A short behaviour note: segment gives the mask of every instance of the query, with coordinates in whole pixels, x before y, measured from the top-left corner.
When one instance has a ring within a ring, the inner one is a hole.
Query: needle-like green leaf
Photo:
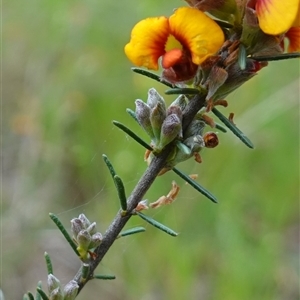
[[[104,153],[102,156],[105,163],[108,168],[111,175],[114,180],[114,176],[116,175],[116,173],[112,164],[108,158]]]
[[[48,297],[42,289],[38,287],[37,290],[37,291],[40,295],[43,300],[49,300],[49,298]]]
[[[118,236],[119,237],[123,237],[134,234],[144,232],[147,230],[143,227],[136,227],[126,230],[122,231]]]
[[[197,89],[193,88],[171,88],[173,89],[169,89],[165,91],[165,94],[170,95],[175,95],[179,94],[188,95],[195,95],[200,93],[201,92]]]
[[[133,132],[127,127],[121,123],[117,121],[115,121],[114,119],[113,124],[126,133],[130,136],[141,145],[147,149],[152,151],[153,150],[151,146],[149,145]]]
[[[295,53],[277,54],[278,55],[264,56],[252,56],[251,58],[257,61],[271,61],[284,60],[288,59],[299,58],[300,56],[300,52],[295,52]]]
[[[56,225],[68,242],[76,254],[76,255],[80,257],[80,255],[78,251],[77,250],[77,246],[66,230],[63,225],[55,214],[51,213],[49,213],[49,215],[52,220]]]
[[[49,255],[46,251],[44,254],[44,256],[46,263],[48,275],[51,274],[53,274],[53,268],[51,260]]]
[[[125,189],[122,179],[117,175],[115,175],[114,178],[115,185],[117,190],[119,199],[120,201],[121,207],[123,211],[127,211],[127,200],[126,196]]]
[[[177,233],[171,229],[155,220],[152,218],[140,212],[136,212],[137,215],[150,224],[157,228],[174,237],[178,235],[178,233]]]
[[[172,170],[179,176],[183,179],[189,184],[202,194],[212,201],[212,202],[217,203],[219,203],[218,202],[215,196],[214,196],[207,190],[200,185],[195,181],[188,176],[183,173],[178,169],[174,167],[173,168]]]
[[[212,111],[226,127],[234,133],[245,145],[252,149],[254,148],[254,146],[252,142],[250,141],[248,137],[246,137],[244,133],[238,128],[228,119],[219,111],[214,107],[212,110]]]
[[[98,274],[100,275],[94,275],[93,277],[94,279],[109,280],[113,280],[117,277],[113,275],[104,275]]]
[[[161,83],[172,88],[173,86],[172,84],[167,81],[163,79],[159,76],[158,75],[143,69],[132,67],[134,68],[131,68],[134,72],[142,75],[155,80],[156,81]]]

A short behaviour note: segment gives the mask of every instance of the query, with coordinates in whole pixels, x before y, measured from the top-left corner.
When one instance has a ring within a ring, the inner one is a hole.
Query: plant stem
[[[92,274],[114,242],[123,228],[131,217],[131,213],[137,205],[143,198],[145,194],[152,184],[159,173],[164,167],[168,157],[174,146],[172,142],[171,144],[167,145],[160,154],[152,159],[151,163],[133,190],[127,201],[127,215],[123,216],[121,214],[121,209],[117,214],[104,235],[101,244],[95,249],[96,259],[90,262],[90,274],[85,282],[80,282],[81,272],[80,269],[73,280],[75,280],[79,286],[78,294],[89,280],[92,278]],[[205,106],[206,93],[193,96],[183,113],[183,130],[185,130],[191,122],[198,111]]]

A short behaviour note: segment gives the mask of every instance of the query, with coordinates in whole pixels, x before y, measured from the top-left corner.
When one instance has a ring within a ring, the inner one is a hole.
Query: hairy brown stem
[[[170,144],[157,156],[152,159],[151,163],[128,198],[127,203],[127,216],[122,216],[120,211],[118,212],[113,221],[107,230],[99,247],[95,249],[96,259],[90,261],[90,270],[88,279],[91,279],[94,271],[101,261],[116,239],[123,228],[131,217],[131,213],[151,186],[159,172],[164,168],[168,157],[174,146],[175,145]],[[192,98],[183,113],[183,129],[184,131],[191,122],[198,111],[205,106],[205,102],[206,94],[198,94]],[[88,281],[82,282],[80,280],[81,274],[80,269],[74,278],[74,280],[79,284],[79,293]]]

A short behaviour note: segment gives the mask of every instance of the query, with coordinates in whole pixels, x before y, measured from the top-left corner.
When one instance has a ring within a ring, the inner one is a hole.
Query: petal
[[[165,53],[164,46],[167,40],[169,33],[169,25],[167,17],[156,17],[154,18],[148,18],[141,21],[135,25],[131,33],[131,39],[129,43],[125,46],[125,53],[132,63],[138,66],[143,66],[149,69],[156,70],[158,69],[158,61],[159,57]]]
[[[299,1],[297,14],[295,19],[292,25],[292,27],[300,27],[300,1]]]
[[[296,18],[299,5],[299,0],[289,0],[285,1],[281,0],[257,0],[256,5],[256,10],[259,22],[260,28],[266,33],[272,35],[278,35],[283,33],[287,31],[291,27],[293,23]]]
[[[216,53],[224,42],[224,34],[220,27],[211,19],[202,12],[197,9],[188,7],[183,7],[176,10],[174,14],[169,19],[170,28],[171,32],[184,46],[190,50],[193,63],[199,65],[208,57]]]
[[[300,27],[293,27],[289,29],[289,30],[285,35],[289,41],[288,52],[295,52],[300,51]]]
[[[178,62],[179,62],[183,55],[183,53],[181,49],[176,49],[176,48],[167,52],[163,55],[161,63],[163,68],[165,68],[166,69],[171,67]]]

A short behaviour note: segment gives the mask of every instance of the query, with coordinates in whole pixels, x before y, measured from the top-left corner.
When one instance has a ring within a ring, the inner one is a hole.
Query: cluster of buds
[[[161,175],[173,167],[180,162],[184,161],[194,156],[196,161],[200,163],[201,159],[199,152],[204,148],[213,148],[218,145],[218,139],[216,134],[212,132],[203,133],[206,126],[204,114],[199,112],[185,131],[182,130],[182,118],[183,112],[188,102],[187,96],[180,95],[168,108],[162,96],[153,88],[151,88],[148,93],[148,98],[146,103],[139,99],[135,101],[136,107],[136,118],[141,126],[151,138],[151,146],[154,151],[147,151],[145,157],[148,163],[149,164],[155,154],[160,152],[164,147],[171,143],[175,143],[175,146],[168,159],[166,167],[162,170]]]
[[[71,219],[71,230],[73,234],[73,238],[76,244],[78,245],[77,250],[80,255],[80,257],[83,261],[87,259],[89,253],[91,256],[93,249],[99,246],[102,240],[102,234],[97,231],[95,222],[91,223],[88,219],[84,214],[80,214],[78,218]]]
[[[49,274],[47,282],[49,294],[49,300],[72,300],[76,298],[78,291],[79,287],[76,281],[73,280],[66,284],[64,288],[62,288],[60,282],[53,274]]]

